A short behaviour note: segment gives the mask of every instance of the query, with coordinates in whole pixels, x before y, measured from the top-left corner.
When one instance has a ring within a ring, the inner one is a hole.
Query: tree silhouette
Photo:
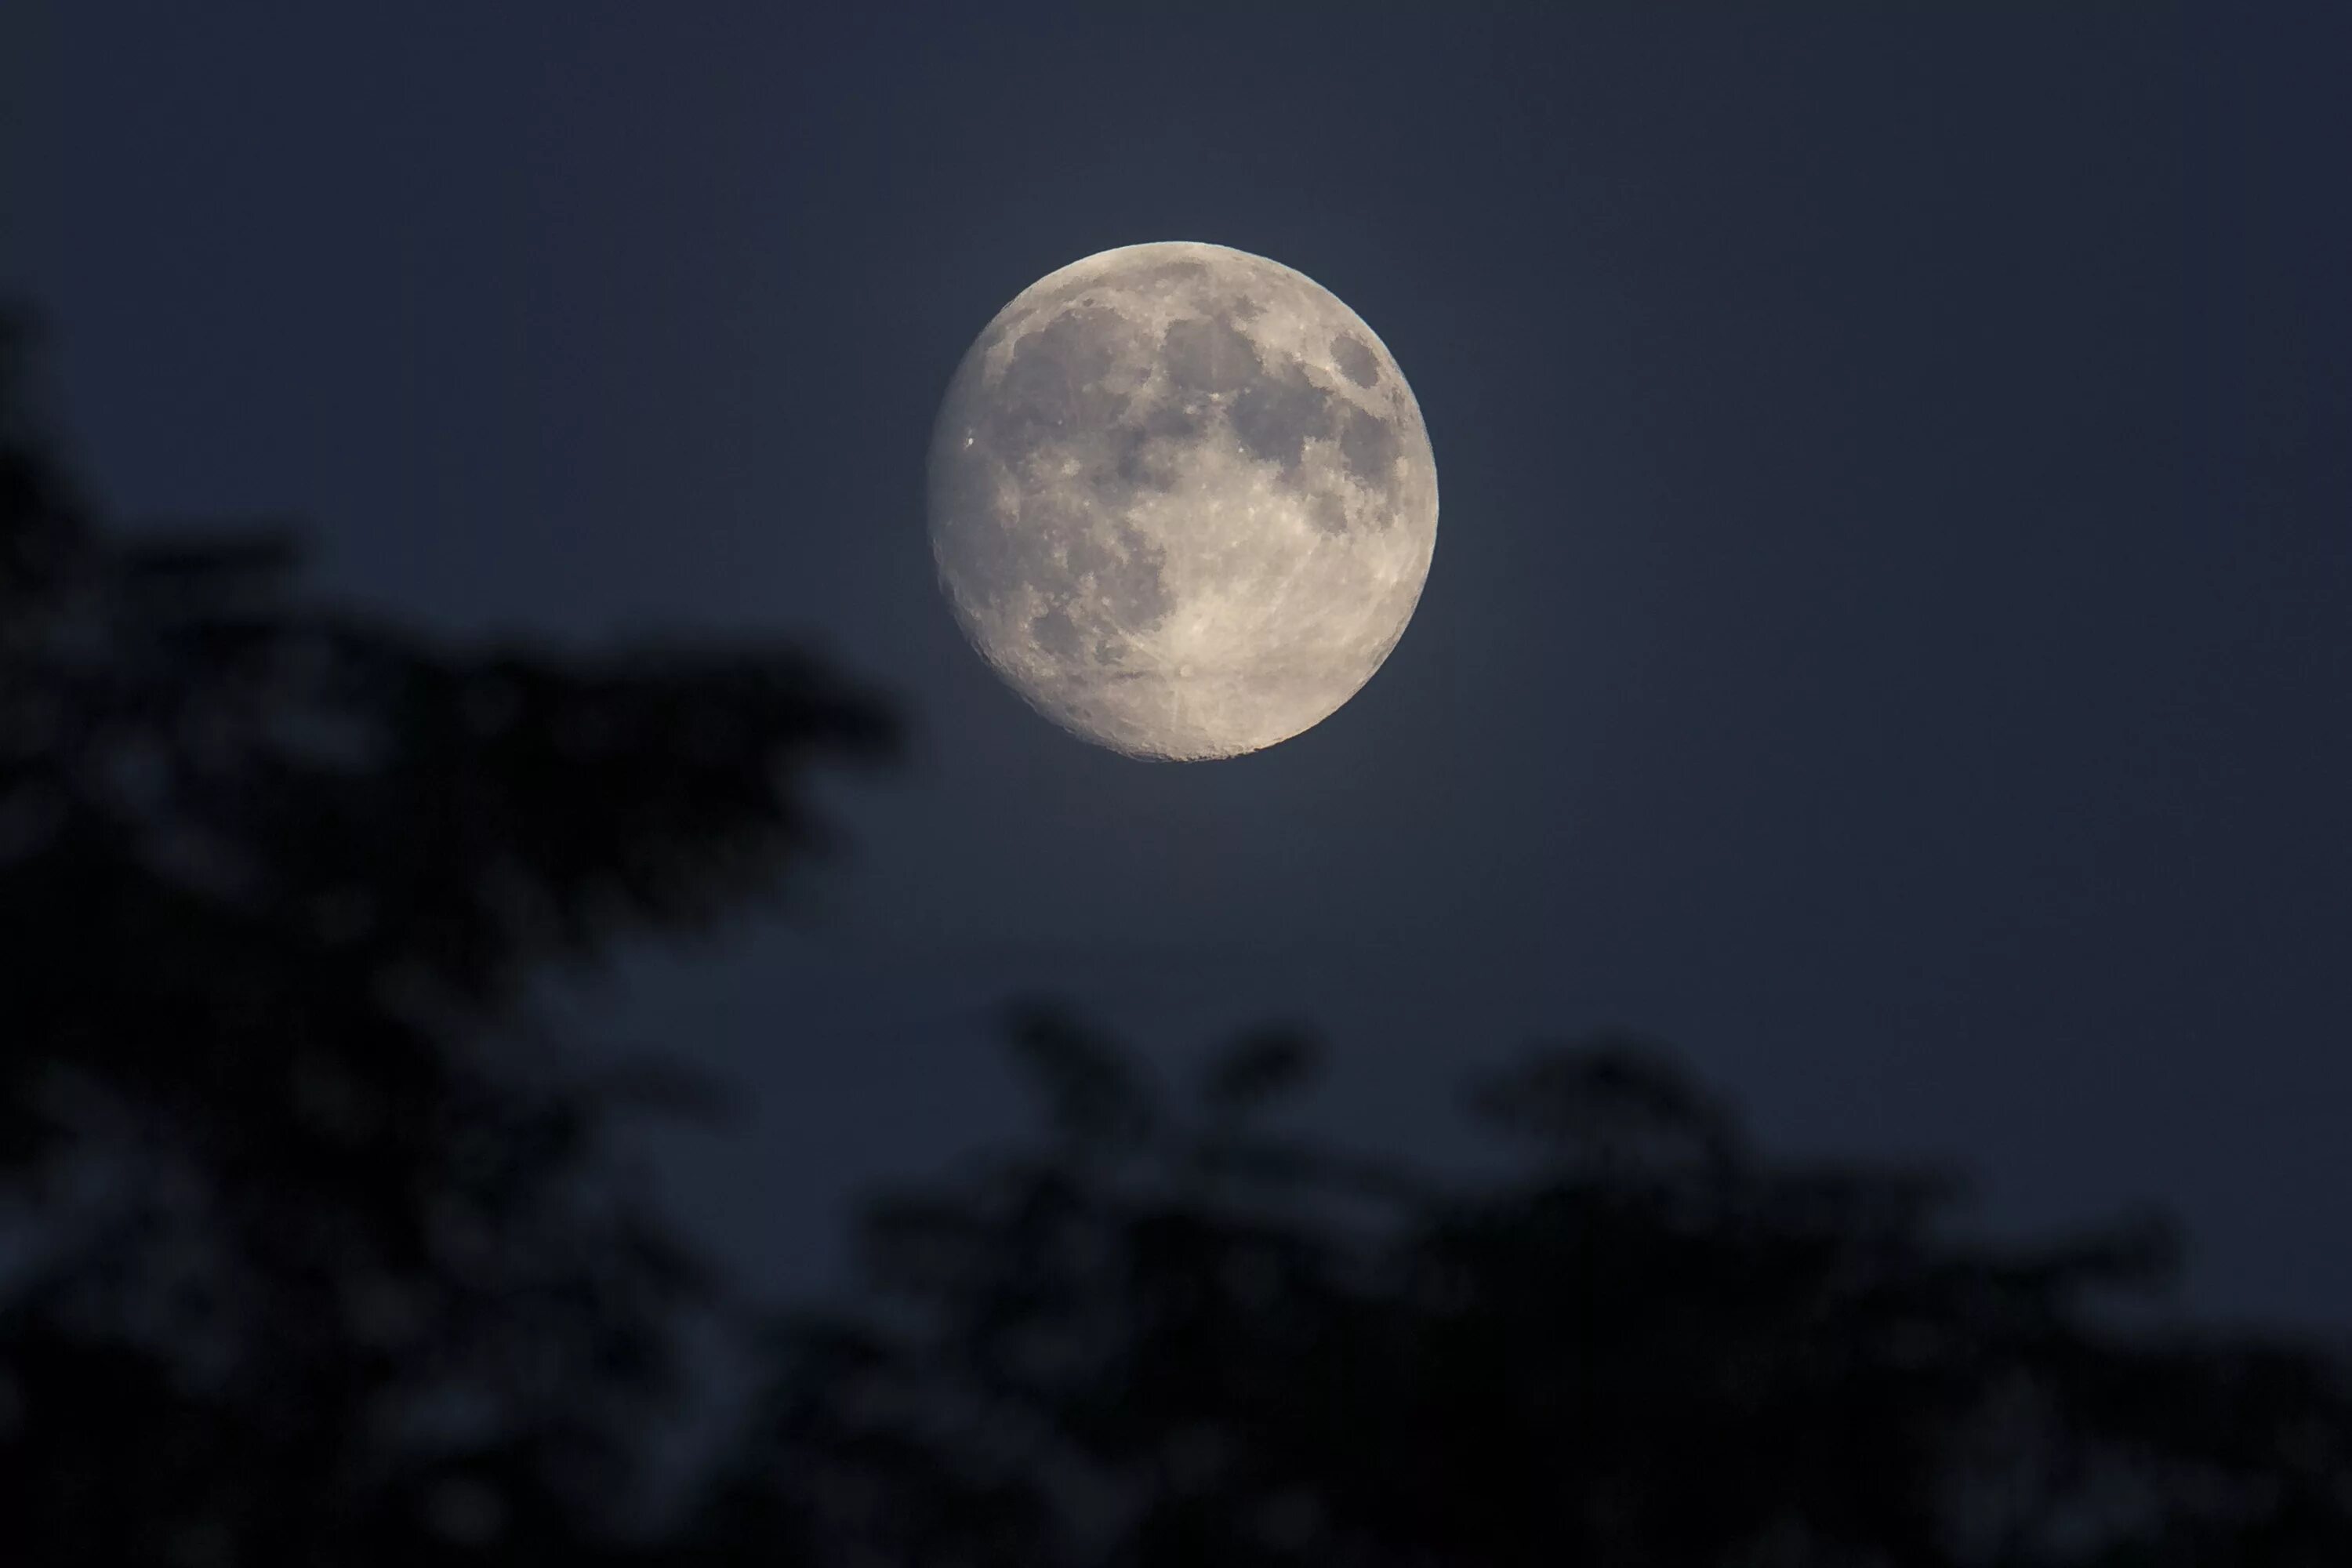
[[[765,1561],[789,1538],[803,1561],[989,1564],[1450,1564],[1997,1565],[2317,1564],[2352,1562],[2352,1405],[2341,1369],[2315,1352],[2250,1338],[2128,1329],[2102,1301],[2162,1284],[2174,1249],[2163,1226],[2132,1221],[2053,1242],[1994,1246],[1953,1233],[1953,1184],[1929,1173],[1769,1163],[1655,1046],[1607,1036],[1543,1052],[1475,1087],[1472,1106],[1494,1130],[1533,1145],[1522,1173],[1496,1182],[1447,1181],[1255,1130],[1253,1110],[1308,1076],[1310,1041],[1280,1032],[1245,1038],[1215,1060],[1190,1113],[1176,1115],[1101,1038],[1050,1010],[1031,1010],[1013,1030],[1048,1108],[1049,1137],[952,1181],[883,1197],[865,1216],[872,1310],[782,1321],[771,1395],[712,1490],[705,1531],[720,1561]]]
[[[813,763],[884,755],[893,731],[878,703],[786,648],[648,649],[595,661],[455,648],[293,596],[289,540],[255,530],[132,543],[101,533],[33,421],[23,326],[0,342],[0,1173],[41,1221],[16,1228],[0,1337],[0,1531],[8,1562],[394,1563],[494,1549],[502,1561],[579,1560],[611,1521],[640,1431],[671,1389],[671,1324],[697,1283],[688,1260],[597,1154],[610,1117],[675,1084],[577,1080],[534,1034],[524,991],[551,963],[596,960],[626,934],[702,927],[767,891],[822,841],[802,784]]]
[[[284,533],[113,537],[68,483],[24,395],[25,333],[0,330],[0,1563],[357,1568],[446,1563],[944,1568],[1515,1568],[1539,1563],[1737,1568],[2339,1568],[2352,1561],[2352,1398],[2341,1363],[2293,1341],[2144,1325],[2108,1309],[2167,1281],[2173,1239],[2148,1222],[2028,1243],[1971,1238],[1935,1173],[1772,1161],[1654,1045],[1610,1036],[1541,1052],[1471,1087],[1474,1113],[1523,1152],[1506,1175],[1444,1177],[1282,1132],[1267,1112],[1314,1079],[1314,1039],[1265,1029],[1231,1044],[1180,1100],[1087,1026],[1047,1007],[1020,1012],[1006,1035],[1045,1112],[1040,1134],[969,1169],[877,1198],[859,1230],[870,1293],[852,1308],[772,1315],[762,1397],[673,1518],[636,1516],[649,1433],[679,1388],[679,1331],[718,1291],[606,1156],[615,1119],[677,1104],[692,1086],[658,1069],[592,1073],[533,1016],[530,986],[631,936],[699,929],[779,889],[824,841],[803,785],[814,764],[887,756],[894,731],[876,700],[786,648],[653,648],[596,660],[450,647],[300,597]]]

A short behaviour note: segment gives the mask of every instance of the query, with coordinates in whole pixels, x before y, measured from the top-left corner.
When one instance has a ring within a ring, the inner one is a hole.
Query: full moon
[[[937,418],[929,461],[929,531],[940,581],[960,626],[986,661],[1032,706],[1077,736],[1132,756],[1190,761],[1237,756],[1287,740],[1330,716],[1363,686],[1399,642],[1421,595],[1433,556],[1438,509],[1434,458],[1418,405],[1386,345],[1343,302],[1307,277],[1257,255],[1202,243],[1152,243],[1111,249],[1069,264],[1025,289],[996,315],[961,359]]]

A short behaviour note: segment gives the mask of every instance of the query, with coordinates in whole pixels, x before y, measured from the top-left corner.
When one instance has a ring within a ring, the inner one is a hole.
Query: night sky
[[[1992,1221],[2056,1223],[2154,1200],[2190,1226],[2195,1303],[2315,1322],[2352,1317],[2352,216],[2344,174],[2352,26],[2263,5],[1330,6],[823,7],[779,4],[57,4],[10,24],[11,289],[46,312],[73,452],[119,516],[298,514],[329,591],[468,636],[803,635],[903,701],[917,735],[904,773],[829,785],[846,846],[785,916],[639,962],[585,997],[604,1037],[684,1050],[748,1091],[735,1126],[664,1151],[677,1207],[763,1287],[833,1279],[846,1195],[1015,1126],[1019,1098],[989,1040],[999,999],[1039,988],[1077,999],[1176,1069],[1233,1024],[1303,1017],[1334,1043],[1322,1127],[1439,1159],[1463,1152],[1453,1086],[1534,1037],[1618,1023],[1665,1037],[1780,1150],[1951,1158],[1979,1174]],[[1411,379],[1435,443],[1443,506],[1428,591],[1388,665],[1329,721],[1272,751],[1220,764],[1143,764],[1080,743],[1030,713],[963,644],[934,584],[921,509],[928,427],[958,357],[999,306],[1042,274],[1109,246],[1182,237],[1264,253],[1324,283],[1378,330]]]

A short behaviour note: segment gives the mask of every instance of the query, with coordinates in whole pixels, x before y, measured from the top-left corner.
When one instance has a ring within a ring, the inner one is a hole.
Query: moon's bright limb
[[[1342,301],[1302,274],[1255,255],[1209,244],[1160,242],[1104,251],[1048,274],[1003,309],[965,354],[937,419],[929,465],[930,538],[942,584],[961,626],[986,660],[1034,707],[1079,736],[1129,755],[1189,760],[1231,757],[1271,745],[1320,722],[1360,689],[1396,645],[1418,601],[1432,559],[1438,512],[1434,459],[1418,405],[1386,346]]]

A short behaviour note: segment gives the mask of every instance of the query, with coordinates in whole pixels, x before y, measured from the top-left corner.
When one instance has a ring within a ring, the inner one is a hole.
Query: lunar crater
[[[1365,343],[1351,335],[1342,333],[1333,338],[1329,346],[1333,361],[1344,375],[1360,386],[1370,389],[1379,382],[1379,365],[1377,358]]]

